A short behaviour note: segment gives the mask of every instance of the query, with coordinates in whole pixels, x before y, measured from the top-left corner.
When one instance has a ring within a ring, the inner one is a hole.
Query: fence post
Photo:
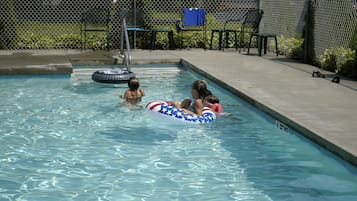
[[[353,35],[351,42],[351,47],[355,52],[355,57],[353,62],[352,71],[352,76],[354,80],[357,80],[357,25],[356,23]]]
[[[352,73],[353,79],[357,80],[357,49],[355,49],[355,60],[353,62],[353,68]]]
[[[304,41],[304,63],[312,64],[314,55],[314,18],[315,0],[307,0],[305,4],[305,6],[307,6],[306,20],[305,24]]]

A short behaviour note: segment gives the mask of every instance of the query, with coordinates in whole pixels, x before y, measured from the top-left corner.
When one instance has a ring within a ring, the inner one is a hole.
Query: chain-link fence
[[[82,13],[90,8],[99,7],[110,9],[110,32],[109,42],[101,33],[88,35],[87,48],[109,48],[114,49],[120,47],[120,18],[125,10],[131,10],[135,7],[143,11],[146,25],[150,27],[161,27],[175,30],[174,20],[181,17],[183,8],[188,7],[201,7],[207,11],[207,36],[210,36],[210,30],[219,28],[223,28],[224,21],[231,18],[241,19],[248,9],[255,8],[260,8],[264,10],[264,14],[261,24],[261,31],[273,33],[287,37],[303,37],[309,41],[308,45],[310,57],[315,57],[322,54],[324,50],[330,47],[339,46],[347,47],[351,45],[356,28],[356,0],[227,0],[174,0],[170,1],[164,0],[118,0],[114,5],[113,0],[1,0],[0,5],[0,49],[36,49],[59,48],[80,48],[82,41],[80,29]],[[138,46],[144,49],[146,40]]]
[[[313,26],[312,30],[313,32],[313,37],[314,45],[313,45],[315,53],[315,56],[320,55],[324,52],[325,49],[332,47],[350,47],[353,42],[353,36],[356,30],[357,22],[356,1],[348,0],[328,0],[322,1],[314,0],[310,2],[313,10],[314,10],[312,22]]]
[[[2,48],[11,49],[75,48],[81,48],[81,21],[82,13],[91,8],[97,7],[108,8],[111,14],[109,37],[109,41],[100,33],[88,35],[87,42],[87,47],[94,48],[101,48],[105,47],[118,48],[120,43],[120,26],[121,22],[120,17],[126,15],[122,13],[134,9],[141,10],[144,14],[146,25],[150,27],[160,27],[175,29],[175,19],[181,17],[183,8],[195,8],[200,7],[205,9],[207,13],[207,30],[218,27],[223,27],[223,22],[229,18],[241,18],[249,8],[259,8],[259,0],[247,0],[243,1],[237,0],[200,0],[196,1],[188,0],[175,0],[171,1],[163,0],[118,0],[114,4],[112,0],[15,0],[2,0],[0,3],[1,8],[0,19],[0,29],[1,37],[0,41]]]
[[[260,0],[261,7],[265,12],[261,25],[261,30],[267,32],[275,33],[278,35],[282,35],[285,37],[304,37],[305,41],[305,48],[308,53],[310,58],[314,58],[324,53],[325,50],[332,47],[351,47],[351,43],[356,43],[353,38],[357,27],[357,14],[356,10],[357,0],[270,0]]]

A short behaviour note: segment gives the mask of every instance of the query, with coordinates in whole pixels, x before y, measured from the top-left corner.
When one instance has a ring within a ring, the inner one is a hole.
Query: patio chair
[[[223,28],[213,29],[211,30],[210,49],[212,49],[213,41],[215,34],[218,34],[218,50],[225,50],[223,49],[229,47],[229,43],[230,35],[232,32],[234,35],[234,45],[237,50],[238,48],[238,42],[239,28],[241,27],[243,19],[242,15],[237,13],[232,16],[228,18],[226,17],[219,20],[224,22],[223,24]],[[223,39],[225,39],[225,43],[223,44],[222,45]]]
[[[254,34],[259,33],[259,26],[264,13],[264,11],[263,10],[255,9],[250,9],[252,10],[248,10],[247,14],[245,15],[239,35],[241,36],[239,38],[240,42],[239,49],[243,47],[243,48],[246,47],[244,43],[245,43],[245,37],[248,33],[250,40]],[[248,48],[250,46],[250,42],[249,41],[249,45]]]
[[[127,24],[127,28],[128,34],[130,34],[132,37],[133,49],[136,49],[137,34],[139,33],[142,34],[151,32],[151,30],[149,29],[147,29],[145,21],[145,14],[143,10],[139,8],[134,8],[136,9],[129,9],[131,10],[125,9],[121,10],[122,16],[123,18],[124,16]]]
[[[150,39],[151,48],[152,50],[156,49],[156,47],[157,35],[161,33],[162,34],[167,34],[168,44],[168,49],[174,49],[174,36],[173,38],[174,32],[171,27],[175,22],[175,19],[157,18],[159,19],[152,19],[150,24],[151,28],[151,41]]]
[[[169,48],[170,49],[174,49],[174,42],[173,35],[173,31],[170,29],[161,28],[161,29],[156,28],[151,30],[151,38],[150,45],[151,43],[151,48],[153,51],[156,47],[156,42],[157,34],[160,33],[167,33]]]
[[[250,32],[247,54],[249,54],[251,46],[252,38],[255,37],[256,39],[258,51],[259,56],[263,55],[262,54],[262,50],[264,49],[264,54],[268,53],[267,52],[268,40],[269,38],[273,38],[275,41],[276,56],[278,56],[278,46],[277,35],[273,33],[260,33],[259,30],[259,25],[262,18],[263,12],[264,11],[261,11],[261,15],[259,17],[259,22],[258,20],[256,24],[253,24],[252,29],[253,27],[252,32]]]
[[[229,47],[229,43],[230,33],[233,33],[234,35],[234,46],[237,50],[238,48],[238,39],[239,31],[235,29],[229,28],[228,29],[228,24],[233,20],[229,21],[227,19],[224,24],[224,28],[222,29],[212,29],[211,36],[210,45],[210,49],[212,49],[213,38],[214,38],[215,33],[218,33],[218,50],[225,50],[223,49]],[[223,40],[223,36],[225,40],[225,43],[222,45]],[[242,23],[239,23],[239,20],[237,20],[238,24],[240,24]]]
[[[224,51],[224,47],[228,47],[229,39],[229,34],[234,34],[234,45],[237,50],[239,46],[239,52],[241,48],[245,47],[245,36],[249,34],[249,36],[254,33],[258,33],[259,27],[260,22],[264,13],[263,10],[257,9],[251,9],[246,12],[246,13],[242,19],[229,19],[225,21],[223,29],[212,29],[210,48],[212,47],[212,40],[214,36],[214,33],[219,33],[219,49],[223,49]],[[230,26],[233,24],[238,24],[241,26],[237,29],[235,29]],[[225,45],[223,46],[222,47],[223,34],[225,34]]]
[[[257,43],[259,57],[260,56],[262,55],[262,51],[264,48],[264,54],[266,54],[267,53],[268,41],[269,38],[273,38],[275,41],[275,47],[276,55],[277,57],[279,53],[278,50],[278,45],[277,36],[276,34],[268,33],[262,33],[256,32],[258,33],[252,33],[250,36],[248,47],[247,55],[248,54],[249,54],[251,46],[251,42],[253,37],[256,37]]]
[[[203,37],[206,42],[206,19],[205,14],[206,16],[206,11],[202,8],[184,8],[183,13],[183,23],[181,19],[182,18],[177,19],[176,24],[176,29],[177,33],[180,33],[180,48],[182,48],[183,34],[183,32],[192,32],[202,31]]]
[[[106,43],[106,48],[109,49],[109,34],[110,24],[109,26],[110,20],[110,10],[105,8],[92,8],[82,13],[81,20],[81,29],[80,27],[81,35],[81,49],[85,48],[85,46],[87,42],[87,34],[90,32],[101,32],[105,33]]]

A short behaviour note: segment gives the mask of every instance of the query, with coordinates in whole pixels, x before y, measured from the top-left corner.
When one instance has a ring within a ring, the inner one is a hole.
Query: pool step
[[[179,72],[180,72],[180,68],[178,67],[162,67],[154,68],[156,67],[152,68],[132,68],[131,71],[135,73],[137,78],[138,76],[140,79],[144,79],[149,78],[160,76],[161,78],[164,77],[176,77]],[[81,83],[87,83],[92,82],[92,81],[91,77],[94,72],[98,70],[112,70],[109,68],[74,68],[71,77],[72,82]]]

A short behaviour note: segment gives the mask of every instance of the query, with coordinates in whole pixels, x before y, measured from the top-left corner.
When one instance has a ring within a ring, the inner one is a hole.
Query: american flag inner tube
[[[119,70],[100,70],[96,71],[92,74],[92,78],[95,82],[104,83],[111,83],[113,84],[126,83],[128,82],[130,78],[135,77],[135,75],[134,73],[127,70],[117,69]]]
[[[159,114],[159,115],[171,120],[196,124],[202,124],[209,123],[213,122],[216,118],[216,116],[214,112],[209,108],[204,106],[203,110],[202,115],[195,115],[186,113],[181,109],[168,104],[166,101],[153,101],[148,103],[145,107],[147,111],[154,113]]]

